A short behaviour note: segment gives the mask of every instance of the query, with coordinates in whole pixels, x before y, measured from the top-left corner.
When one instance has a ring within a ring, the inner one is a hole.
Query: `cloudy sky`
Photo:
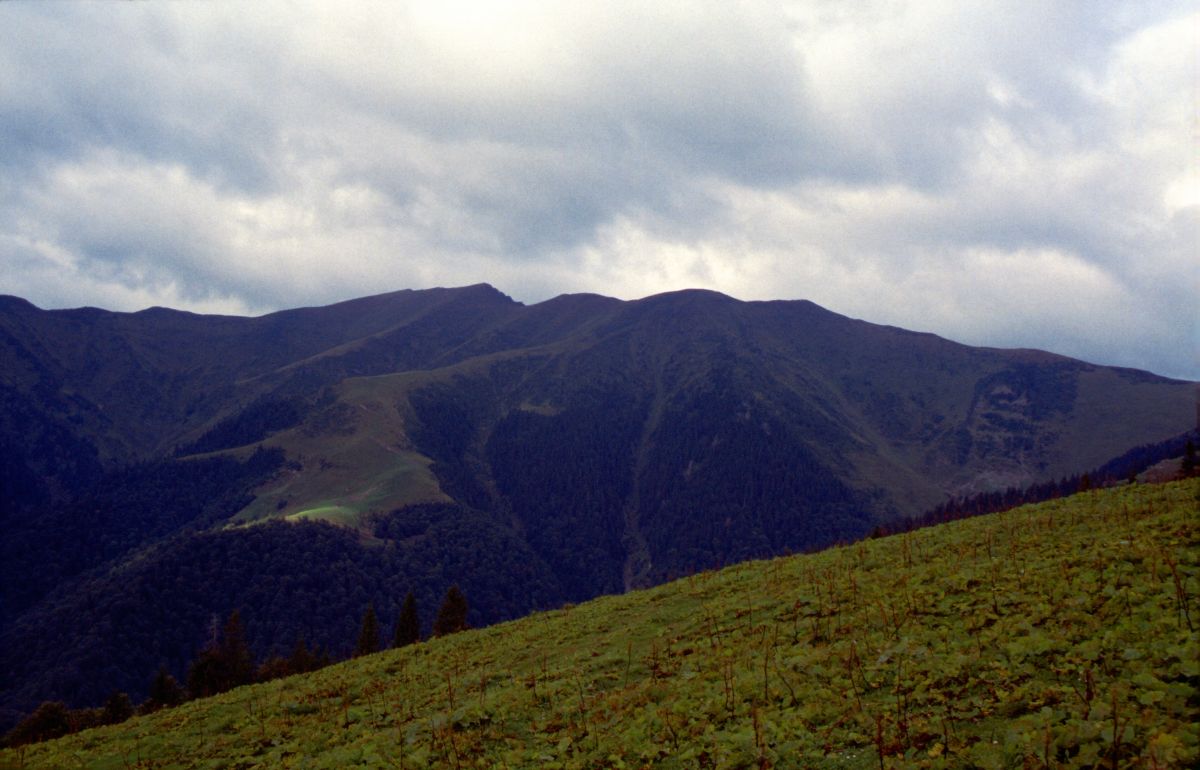
[[[421,0],[389,3],[0,3],[0,293],[21,295],[44,307],[94,305],[123,311],[163,305],[200,311],[254,314],[398,289],[489,282],[524,303],[584,290],[628,299],[685,287],[708,287],[744,299],[807,298],[843,314],[940,334],[970,344],[1044,348],[1094,361],[1200,380],[1200,172],[1197,167],[1200,16],[1189,2],[980,2],[895,0],[767,2],[473,2]]]

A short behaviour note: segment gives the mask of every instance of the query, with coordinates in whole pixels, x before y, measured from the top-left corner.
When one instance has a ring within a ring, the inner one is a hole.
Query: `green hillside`
[[[807,555],[742,565],[357,660],[311,674],[249,687],[128,722],[0,755],[0,767],[60,768],[611,767],[1194,767],[1200,758],[1200,515],[1200,479],[1164,485],[1117,488]]]

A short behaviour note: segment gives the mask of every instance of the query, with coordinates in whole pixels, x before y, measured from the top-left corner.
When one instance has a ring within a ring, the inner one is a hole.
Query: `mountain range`
[[[398,292],[253,318],[199,315],[160,308],[125,314],[94,309],[42,310],[16,297],[0,297],[0,510],[4,586],[0,593],[0,703],[8,719],[45,696],[94,703],[116,687],[138,693],[160,662],[180,673],[214,617],[242,607],[251,643],[261,654],[289,647],[298,632],[336,651],[369,603],[389,618],[408,589],[427,607],[454,581],[472,598],[472,623],[483,624],[748,558],[820,548],[965,494],[1024,485],[1088,470],[1137,445],[1165,440],[1197,426],[1196,384],[1036,351],[970,347],[931,335],[846,318],[806,301],[743,302],[714,292],[690,290],[625,301],[594,295],[567,295],[525,306],[486,284],[459,288]]]

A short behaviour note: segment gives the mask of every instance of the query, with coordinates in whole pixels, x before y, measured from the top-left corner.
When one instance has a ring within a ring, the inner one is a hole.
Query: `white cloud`
[[[950,2],[569,3],[525,1],[502,4],[417,0],[399,4],[145,4],[0,7],[0,267],[0,289],[51,306],[86,303],[130,310],[150,303],[242,313],[331,301],[391,288],[491,282],[524,301],[584,290],[629,297],[694,285],[750,298],[807,297],[838,311],[982,344],[1050,347],[1058,352],[1196,377],[1198,186],[1194,142],[1195,14],[1182,4]]]

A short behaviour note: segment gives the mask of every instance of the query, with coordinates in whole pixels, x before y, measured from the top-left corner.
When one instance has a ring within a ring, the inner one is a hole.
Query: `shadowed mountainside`
[[[0,516],[6,531],[0,611],[0,658],[9,672],[3,701],[20,707],[65,688],[89,703],[117,686],[136,692],[160,660],[177,669],[193,652],[205,617],[237,608],[304,615],[298,598],[269,601],[251,555],[222,575],[206,566],[193,574],[208,587],[131,632],[110,617],[135,618],[148,604],[111,594],[169,572],[181,586],[189,582],[178,569],[211,557],[211,537],[249,537],[239,525],[271,519],[331,522],[344,528],[304,564],[272,566],[281,598],[304,571],[332,571],[349,559],[362,566],[368,587],[325,586],[305,600],[344,604],[322,621],[276,619],[249,632],[258,653],[289,648],[297,632],[334,647],[344,626],[372,601],[389,609],[407,587],[434,601],[451,581],[463,580],[492,597],[474,618],[480,624],[751,558],[819,547],[958,496],[1045,480],[1090,469],[1136,445],[1158,442],[1196,425],[1196,386],[1143,372],[1099,366],[1039,351],[973,348],[933,336],[846,318],[804,301],[742,302],[710,291],[681,291],[628,302],[592,295],[568,295],[525,307],[485,284],[463,288],[400,292],[253,318],[203,316],[157,308],[127,315],[92,309],[43,311],[18,298],[0,297]],[[121,644],[153,660],[148,669],[79,675],[79,656]],[[295,533],[274,528],[259,537],[260,549],[292,548]],[[63,637],[62,650],[44,649],[43,634]],[[9,668],[32,654],[40,670]],[[156,640],[155,627],[178,626]],[[380,532],[412,532],[397,540]]]
[[[682,291],[628,303],[592,295],[567,295],[526,308],[484,284],[465,288],[399,292],[254,318],[203,316],[157,308],[127,315],[96,310],[42,311],[17,298],[0,298],[0,353],[8,463],[53,481],[42,493],[51,497],[72,479],[90,479],[101,467],[164,456],[179,447],[210,451],[248,445],[302,422],[310,435],[368,392],[407,401],[414,392],[427,407],[433,394],[474,388],[479,424],[466,442],[482,450],[495,427],[520,414],[554,418],[569,410],[614,409],[620,400],[638,436],[630,458],[644,464],[680,420],[711,411],[713,421],[754,422],[765,436],[773,419],[787,425],[789,448],[808,450],[853,488],[875,487],[872,514],[911,513],[955,494],[1044,479],[1096,464],[1132,446],[1184,431],[1194,423],[1195,386],[1140,372],[1097,366],[1041,352],[971,348],[932,336],[851,320],[807,302],[740,302],[710,291]],[[85,470],[56,472],[69,463],[49,463],[57,443]],[[272,410],[286,413],[283,420],[260,419]],[[442,450],[412,445],[420,455]],[[414,416],[405,404],[401,420]]]

